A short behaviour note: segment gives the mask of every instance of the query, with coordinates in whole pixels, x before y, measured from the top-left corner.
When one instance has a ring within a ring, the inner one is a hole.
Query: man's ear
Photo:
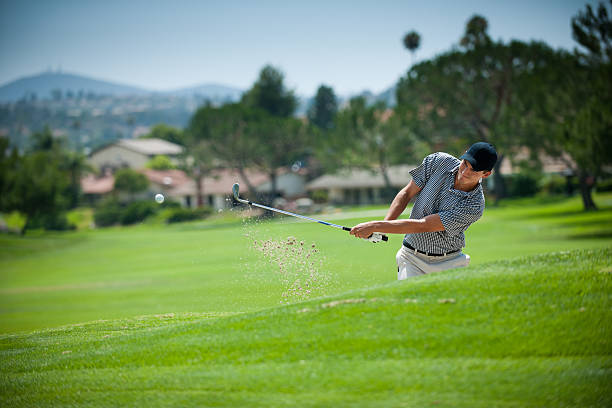
[[[484,179],[488,177],[492,174],[492,171],[485,171],[483,174],[482,179]]]

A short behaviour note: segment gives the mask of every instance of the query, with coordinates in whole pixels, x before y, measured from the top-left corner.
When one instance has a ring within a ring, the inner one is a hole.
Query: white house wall
[[[304,195],[306,194],[305,184],[306,186],[305,178],[299,174],[293,173],[288,173],[277,176],[277,190],[283,193],[284,196],[289,197],[294,197]],[[271,182],[267,181],[256,188],[258,192],[271,192]]]
[[[96,152],[89,157],[89,162],[97,168],[100,169],[107,166],[115,168],[125,167],[126,166],[135,169],[139,169],[144,168],[149,159],[146,155],[139,153],[133,151],[117,145],[113,145]]]

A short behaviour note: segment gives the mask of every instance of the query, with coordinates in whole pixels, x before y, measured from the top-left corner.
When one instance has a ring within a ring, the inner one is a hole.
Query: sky
[[[423,0],[419,1],[303,0],[218,1],[196,0],[0,0],[0,85],[24,77],[50,70],[57,70],[154,90],[171,90],[214,82],[247,90],[255,82],[262,67],[270,63],[284,73],[286,86],[300,95],[312,96],[321,84],[331,86],[337,95],[348,95],[367,90],[377,93],[388,89],[409,69],[412,59],[402,42],[403,36],[414,29],[421,35],[421,46],[416,53],[416,61],[431,58],[457,45],[468,19],[475,14],[483,15],[489,22],[489,35],[494,39],[540,40],[555,48],[573,49],[576,45],[571,36],[570,19],[579,11],[597,1],[557,0]]]

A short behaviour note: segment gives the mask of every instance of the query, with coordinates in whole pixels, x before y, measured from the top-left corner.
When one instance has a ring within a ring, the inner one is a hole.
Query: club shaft
[[[319,223],[325,225],[345,230],[346,231],[350,231],[350,228],[335,224],[316,219],[306,216],[270,207],[260,204],[254,203],[250,201],[244,200],[240,200],[247,204],[264,209],[283,214],[303,219]]]

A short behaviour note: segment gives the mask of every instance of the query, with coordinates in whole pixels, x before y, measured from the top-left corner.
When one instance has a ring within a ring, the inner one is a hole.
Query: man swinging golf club
[[[438,152],[425,157],[421,165],[410,172],[413,180],[396,195],[384,220],[367,222],[356,225],[350,231],[351,235],[361,238],[369,236],[374,232],[405,234],[402,246],[396,256],[399,280],[410,277],[448,269],[468,266],[470,256],[461,252],[465,244],[464,231],[473,223],[479,219],[484,211],[485,203],[481,180],[490,176],[497,159],[496,150],[490,143],[480,142],[474,144],[458,159],[446,153]],[[409,219],[397,219],[412,198],[416,198]]]

